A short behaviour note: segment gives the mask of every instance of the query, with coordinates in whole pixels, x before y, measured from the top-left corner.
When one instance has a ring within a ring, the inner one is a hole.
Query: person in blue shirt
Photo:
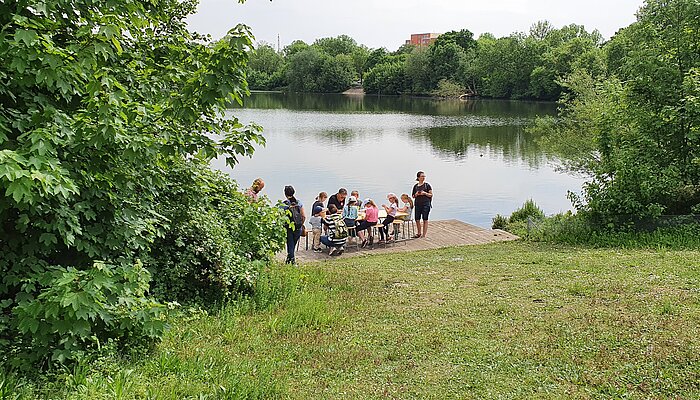
[[[354,196],[349,196],[348,202],[343,209],[342,213],[342,217],[347,227],[355,227],[358,216],[359,208],[357,200]]]

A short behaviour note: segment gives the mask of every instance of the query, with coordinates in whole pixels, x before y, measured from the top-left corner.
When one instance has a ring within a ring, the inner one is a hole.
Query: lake
[[[418,170],[426,171],[426,179],[433,187],[434,197],[431,219],[456,219],[483,227],[490,227],[491,219],[498,213],[508,215],[531,197],[548,215],[571,209],[571,205],[565,196],[568,190],[580,192],[583,178],[557,171],[557,159],[547,155],[522,128],[537,115],[556,115],[556,104],[550,103],[475,99],[467,101],[401,97],[351,96],[339,94],[304,94],[254,93],[245,100],[244,108],[229,110],[243,123],[255,122],[263,127],[267,146],[257,148],[252,158],[242,158],[234,169],[227,168],[221,159],[213,161],[214,167],[226,172],[240,183],[242,190],[258,176],[267,182],[263,193],[273,200],[283,199],[283,186],[290,184],[294,186],[301,201],[308,207],[321,190],[334,194],[340,187],[360,191],[362,198],[371,197],[379,204],[386,203],[386,193],[410,193]]]

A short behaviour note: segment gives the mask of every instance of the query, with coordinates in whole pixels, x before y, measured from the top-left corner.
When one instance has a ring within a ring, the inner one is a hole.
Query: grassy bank
[[[129,360],[102,359],[52,377],[50,383],[31,383],[6,375],[3,390],[28,398],[299,398],[693,398],[700,397],[700,251],[613,250],[567,247],[519,242],[340,260],[282,271],[262,283],[256,299],[225,307],[216,315],[193,314],[176,324],[154,353]]]

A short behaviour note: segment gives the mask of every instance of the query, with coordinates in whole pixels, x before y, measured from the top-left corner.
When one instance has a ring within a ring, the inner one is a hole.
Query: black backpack
[[[301,228],[303,224],[303,220],[301,212],[301,207],[296,202],[294,203],[288,202],[289,206],[289,210],[291,214],[290,222],[294,223],[294,229],[295,231]]]

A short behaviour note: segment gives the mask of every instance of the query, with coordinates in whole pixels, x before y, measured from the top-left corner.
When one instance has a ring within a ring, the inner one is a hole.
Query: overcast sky
[[[274,0],[247,0],[245,4],[240,4],[235,0],[200,0],[198,13],[190,17],[189,22],[191,30],[212,35],[216,39],[222,37],[229,29],[239,23],[243,23],[251,27],[257,41],[264,41],[276,46],[278,33],[282,47],[297,39],[310,43],[319,38],[346,34],[371,48],[385,47],[393,52],[413,33],[435,32],[440,33],[452,30],[469,29],[477,36],[488,31],[500,38],[514,32],[527,32],[530,26],[537,21],[547,19],[557,28],[572,23],[584,25],[588,31],[598,29],[606,39],[619,29],[635,22],[635,12],[643,5],[643,0],[480,0]]]

